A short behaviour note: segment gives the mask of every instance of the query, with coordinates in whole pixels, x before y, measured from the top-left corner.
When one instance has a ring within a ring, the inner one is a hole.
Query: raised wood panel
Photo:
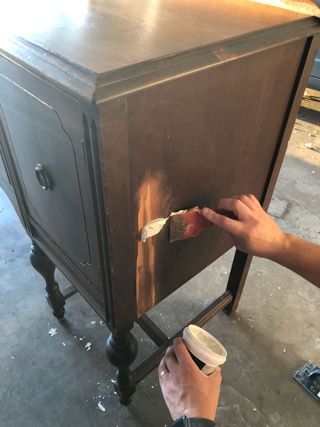
[[[108,283],[101,272],[101,255],[98,241],[101,234],[97,224],[96,201],[96,193],[92,189],[95,185],[94,171],[98,168],[92,158],[92,150],[96,153],[98,144],[97,137],[84,128],[87,120],[95,126],[95,109],[79,100],[69,96],[26,70],[22,70],[13,63],[0,56],[0,115],[6,137],[1,143],[3,148],[9,152],[15,177],[15,191],[20,201],[18,212],[23,208],[30,237],[50,248],[50,253],[61,269],[71,279],[84,295],[100,313],[109,312],[106,308],[104,293]],[[52,185],[52,189],[44,191],[37,180],[35,170],[37,164],[43,164]]]
[[[60,118],[53,108],[0,77],[0,87],[1,93],[0,100],[12,142],[12,153],[16,161],[16,166],[19,171],[28,207],[29,214],[56,242],[59,247],[63,248],[70,257],[83,264],[91,264],[91,258],[87,234],[73,142],[64,129]],[[47,191],[43,189],[37,179],[35,169],[40,163],[48,179],[50,187]]]

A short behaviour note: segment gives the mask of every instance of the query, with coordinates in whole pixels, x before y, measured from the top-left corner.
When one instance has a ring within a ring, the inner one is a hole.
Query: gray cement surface
[[[53,317],[45,301],[43,280],[30,266],[28,256],[30,242],[4,193],[0,191],[0,427],[71,427],[108,426],[113,427],[164,426],[170,424],[170,417],[163,401],[155,372],[149,375],[138,387],[132,404],[127,408],[120,405],[111,385],[114,369],[106,360],[104,350],[108,330],[81,297],[77,295],[67,301],[65,320],[60,323]],[[318,427],[320,423],[320,405],[303,391],[292,379],[292,372],[310,359],[320,366],[320,290],[289,271],[266,260],[255,258],[252,265],[238,311],[231,318],[221,313],[206,325],[206,329],[223,342],[228,351],[228,359],[223,370],[223,383],[218,414],[218,425],[228,427],[270,426],[283,427]],[[295,127],[269,212],[284,229],[320,244],[320,111],[319,93],[309,91],[309,97],[305,100]],[[216,263],[210,266],[149,313],[169,333],[173,333],[206,305],[224,289],[232,257],[232,250]],[[149,339],[137,328],[135,332],[140,344],[137,363],[155,348]],[[57,279],[63,289],[68,282],[57,272]],[[47,332],[52,328],[57,328],[57,334],[51,337]],[[93,345],[89,352],[84,347],[89,341]],[[104,408],[105,412],[98,408],[99,401]]]

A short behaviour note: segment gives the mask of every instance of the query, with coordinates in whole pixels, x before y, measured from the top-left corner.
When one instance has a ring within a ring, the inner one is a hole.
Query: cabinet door
[[[10,138],[9,143],[21,183],[30,220],[37,224],[70,258],[82,264],[90,264],[90,251],[88,242],[87,231],[75,152],[74,142],[64,128],[63,123],[57,112],[52,107],[0,75],[0,102],[4,119]]]

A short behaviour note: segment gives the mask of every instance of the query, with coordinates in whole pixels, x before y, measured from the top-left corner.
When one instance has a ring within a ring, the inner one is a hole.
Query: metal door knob
[[[52,188],[49,177],[43,165],[39,164],[38,163],[35,167],[35,172],[37,180],[43,190],[48,190],[52,189]]]

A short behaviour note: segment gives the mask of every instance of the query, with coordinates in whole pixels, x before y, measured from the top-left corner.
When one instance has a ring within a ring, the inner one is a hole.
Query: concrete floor
[[[66,320],[60,323],[52,316],[46,304],[42,279],[29,265],[28,255],[30,242],[5,195],[0,191],[0,228],[1,232],[0,255],[0,427],[34,427],[141,426],[156,427],[170,424],[170,418],[163,401],[155,372],[149,375],[138,387],[132,404],[127,408],[120,406],[110,382],[115,370],[105,359],[104,346],[108,331],[88,305],[77,295],[66,302]],[[238,311],[231,318],[221,313],[209,322],[206,328],[225,344],[229,356],[223,372],[223,383],[218,414],[219,425],[228,427],[237,426],[315,427],[320,425],[320,405],[292,380],[292,372],[310,358],[320,366],[320,290],[285,269],[257,257],[253,262]],[[320,101],[312,98],[305,100],[295,127],[270,210],[280,225],[288,230],[320,244],[320,152],[315,151],[320,145]],[[170,334],[180,327],[224,289],[232,257],[232,250],[149,313]],[[137,329],[136,334],[140,342],[138,361],[151,352],[154,347],[144,334]],[[57,279],[63,288],[69,284],[58,272]],[[48,334],[49,328],[57,328],[57,334],[52,337]],[[85,343],[92,342],[92,349],[86,352]],[[97,406],[99,400],[106,409],[103,413]]]

